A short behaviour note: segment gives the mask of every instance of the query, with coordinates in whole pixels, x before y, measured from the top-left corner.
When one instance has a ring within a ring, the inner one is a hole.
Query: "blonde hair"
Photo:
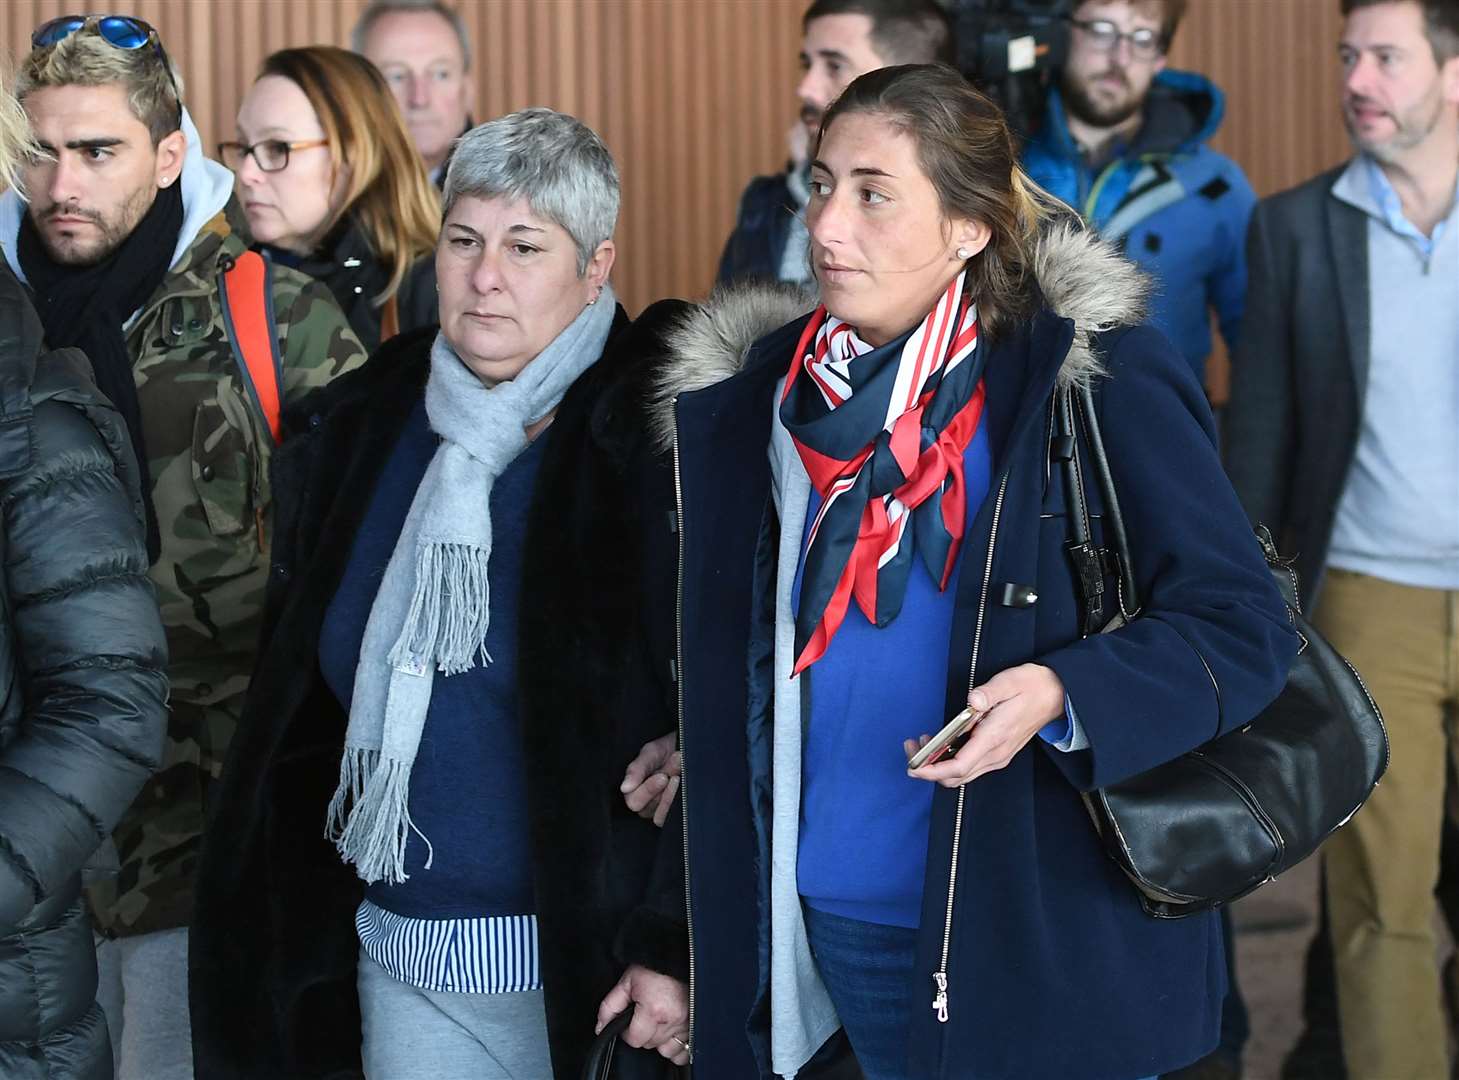
[[[991,234],[987,246],[967,264],[965,287],[978,304],[980,320],[991,338],[1034,310],[1037,294],[1033,264],[1040,235],[1051,221],[1078,218],[1071,209],[1039,188],[1020,167],[1017,142],[1000,108],[954,69],[944,65],[904,65],[881,68],[856,78],[823,115],[819,137],[822,141],[837,116],[861,113],[876,113],[913,139],[922,168],[937,193],[944,219],[963,218],[986,224]]]
[[[434,251],[441,224],[440,200],[408,133],[393,94],[379,71],[365,58],[331,45],[279,50],[265,59],[257,77],[280,76],[298,85],[312,105],[326,136],[335,177],[347,177],[343,195],[314,238],[321,239],[347,214],[358,223],[374,255],[392,268],[389,283],[374,302],[378,308],[395,295],[413,262]]]
[[[166,136],[179,129],[181,120],[181,80],[150,41],[146,46],[136,49],[120,49],[93,32],[80,31],[72,34],[52,45],[34,50],[22,63],[16,81],[15,96],[21,101],[38,89],[76,85],[90,87],[122,84],[125,88],[130,112],[148,128],[154,147]]]
[[[16,98],[9,91],[8,71],[0,62],[0,190],[14,188],[24,196],[18,185],[20,168],[25,160],[38,152],[26,114]]]

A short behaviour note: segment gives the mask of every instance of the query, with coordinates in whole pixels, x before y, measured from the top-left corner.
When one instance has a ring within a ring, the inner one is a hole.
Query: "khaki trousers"
[[[1447,1035],[1441,1007],[1434,924],[1447,759],[1456,752],[1455,702],[1459,695],[1459,592],[1402,586],[1351,571],[1329,570],[1313,622],[1360,673],[1383,714],[1391,746],[1390,767],[1369,802],[1323,849],[1343,1048],[1351,1080],[1448,1080]]]

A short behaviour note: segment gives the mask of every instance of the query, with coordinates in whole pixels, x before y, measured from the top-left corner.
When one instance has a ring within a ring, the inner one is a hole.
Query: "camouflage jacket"
[[[224,324],[219,297],[221,273],[247,249],[221,212],[208,222],[125,333],[137,384],[162,551],[152,570],[171,657],[172,712],[163,767],[143,791],[114,835],[121,868],[117,877],[92,889],[95,918],[110,933],[133,934],[185,926],[190,916],[193,875],[209,790],[219,775],[253,666],[268,566],[271,434],[239,371]],[[364,350],[326,287],[294,270],[272,267],[272,302],[282,363],[281,398],[289,404],[365,360]]]

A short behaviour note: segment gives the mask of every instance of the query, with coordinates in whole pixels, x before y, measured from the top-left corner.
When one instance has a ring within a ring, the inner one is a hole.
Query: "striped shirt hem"
[[[533,991],[541,988],[536,915],[521,915],[444,919],[413,918],[390,912],[366,900],[356,909],[355,926],[364,952],[397,980],[430,991],[486,994]]]

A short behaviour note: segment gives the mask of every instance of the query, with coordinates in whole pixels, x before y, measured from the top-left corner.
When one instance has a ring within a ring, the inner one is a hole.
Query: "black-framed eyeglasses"
[[[160,34],[148,23],[134,16],[98,14],[74,14],[61,16],[47,21],[34,31],[31,41],[33,49],[48,48],[79,32],[92,32],[114,47],[127,51],[134,51],[152,44],[171,85],[178,104],[178,124],[180,128],[183,106],[181,96],[170,62],[161,41]]]
[[[329,145],[329,139],[322,138],[310,140],[288,141],[275,139],[263,140],[253,144],[245,144],[237,141],[221,142],[217,145],[218,156],[233,172],[240,170],[246,158],[252,156],[259,169],[265,172],[279,172],[287,168],[292,151],[314,148]]]
[[[1116,24],[1107,20],[1081,20],[1070,17],[1067,21],[1084,33],[1094,47],[1100,51],[1114,52],[1121,41],[1128,41],[1133,56],[1142,60],[1154,60],[1163,53],[1165,43],[1161,32],[1147,28],[1139,28],[1129,32],[1122,32]]]

